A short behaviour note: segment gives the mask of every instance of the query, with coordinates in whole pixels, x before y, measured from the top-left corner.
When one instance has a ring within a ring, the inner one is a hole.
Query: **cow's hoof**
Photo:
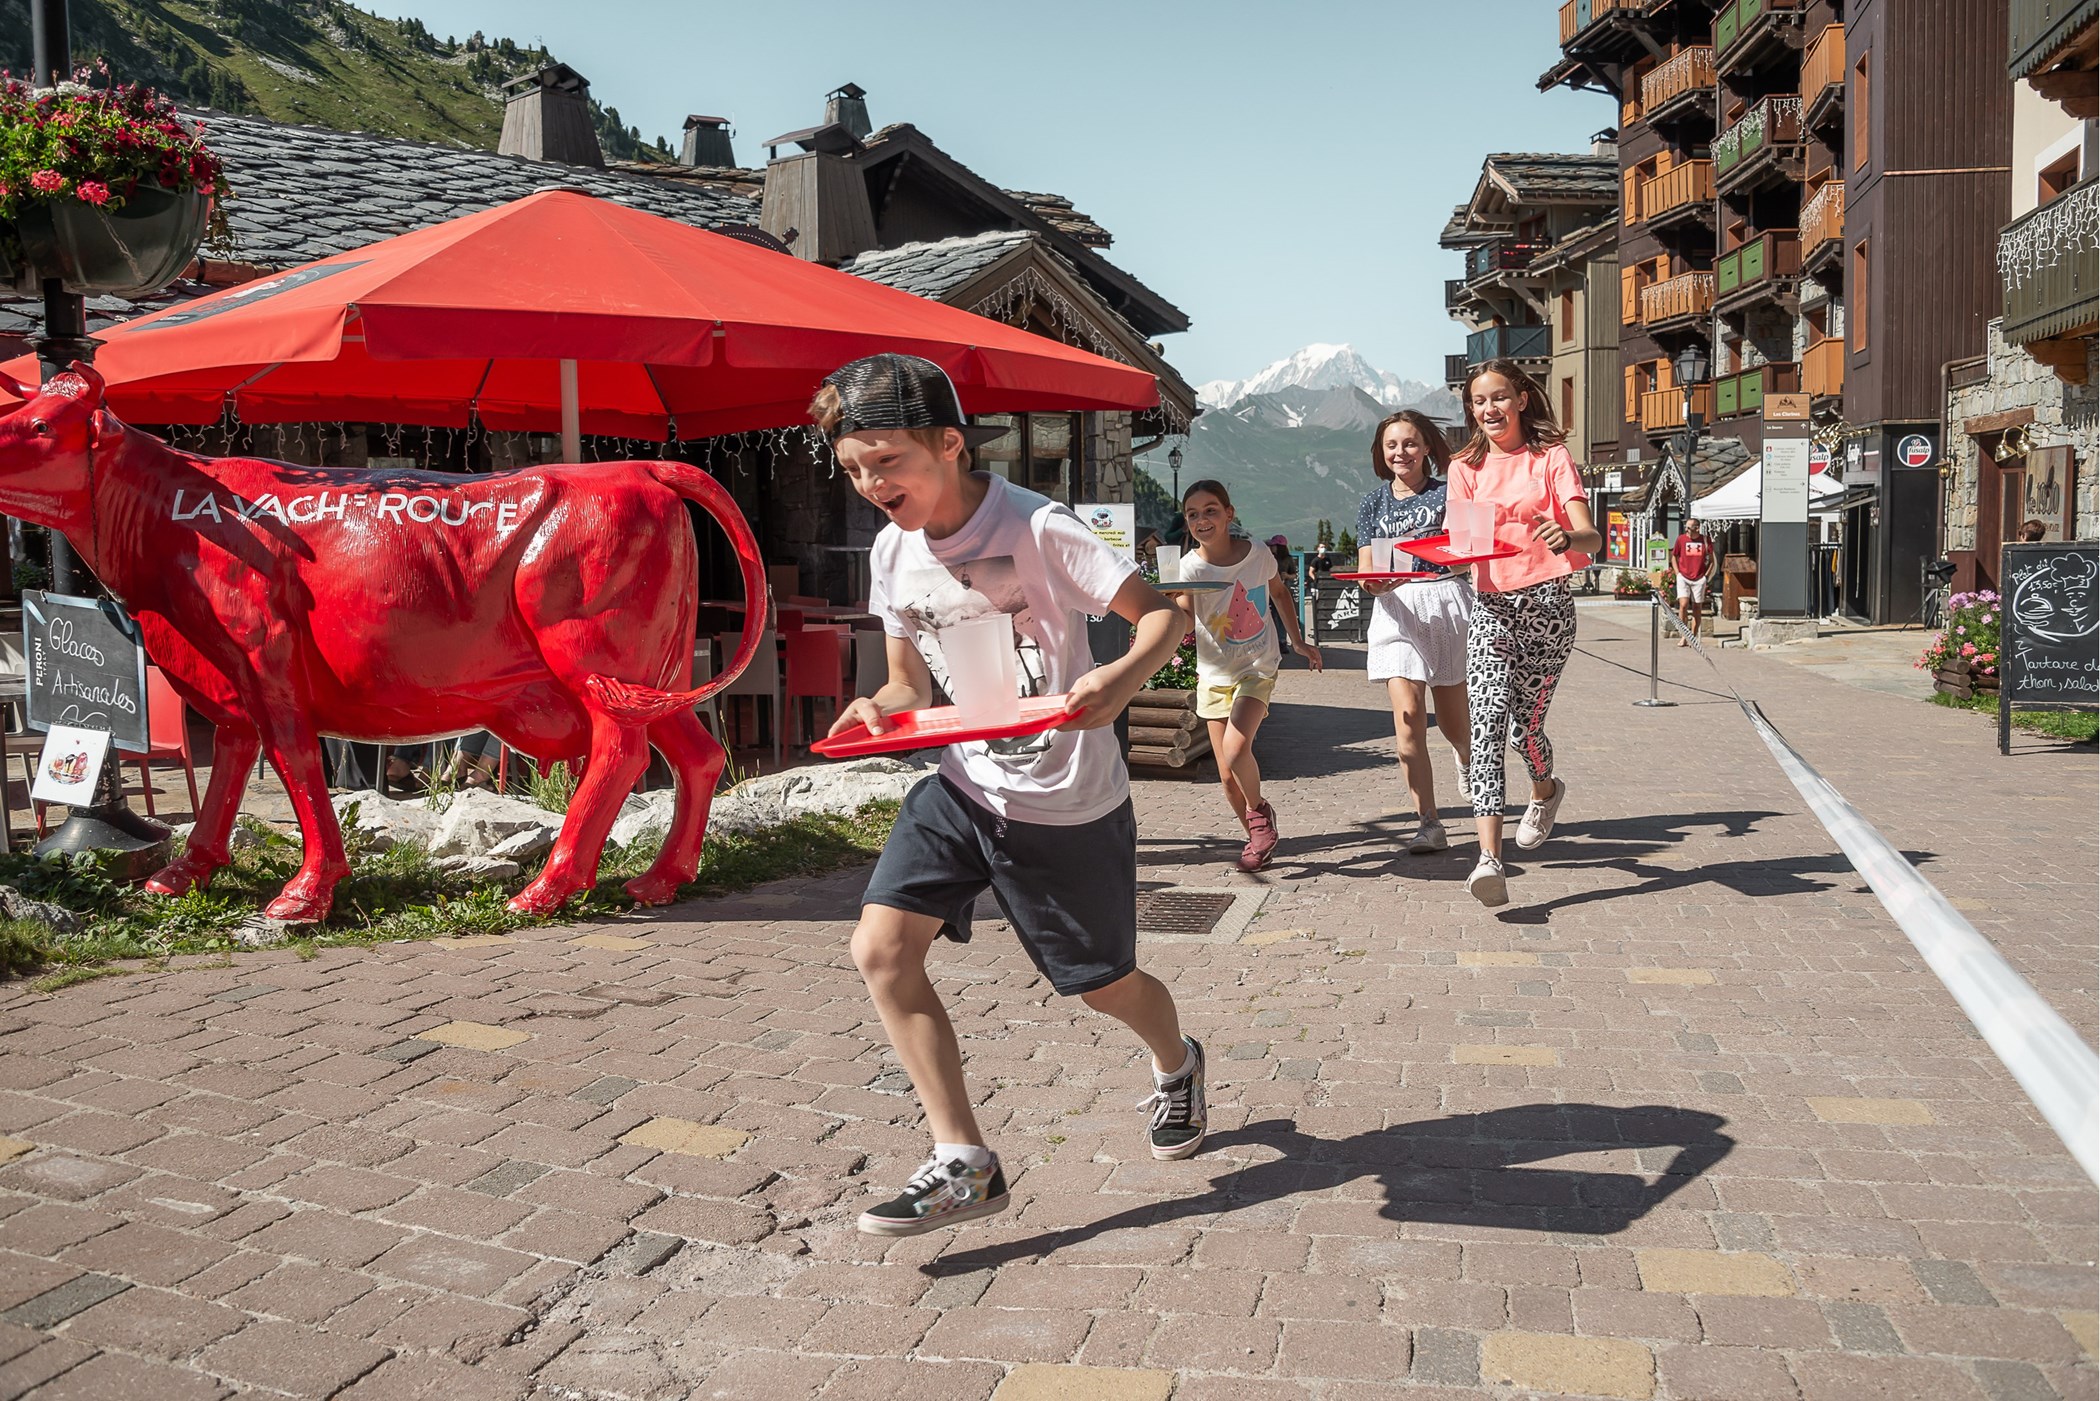
[[[540,881],[535,881],[508,901],[507,908],[514,913],[537,916],[546,916],[556,914],[568,900],[573,891],[545,885]]]
[[[145,881],[144,888],[149,892],[174,897],[182,896],[197,888],[208,885],[213,874],[222,861],[215,862],[192,855],[188,855],[159,870]]]
[[[304,896],[287,891],[269,904],[263,912],[264,919],[289,924],[318,924],[326,921],[332,906],[332,897],[328,895],[316,896]]]
[[[680,886],[684,883],[673,873],[660,874],[649,872],[626,883],[624,887],[626,892],[638,905],[653,906],[669,904],[675,900]]]

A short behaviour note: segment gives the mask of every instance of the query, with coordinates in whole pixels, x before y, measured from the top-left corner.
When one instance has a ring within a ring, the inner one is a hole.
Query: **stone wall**
[[[2034,448],[2071,445],[2075,461],[2076,538],[2100,538],[2100,355],[2095,355],[2100,340],[2088,340],[2086,384],[2072,385],[2059,378],[2051,369],[2002,339],[2000,322],[1994,319],[1988,326],[1988,379],[1949,392],[1947,407],[1947,449],[1954,471],[1948,486],[1943,551],[1967,551],[1976,548],[1978,477],[1990,437],[1981,442],[1961,429],[1965,420],[2030,407],[2035,417],[2025,432]]]
[[[1132,414],[1117,411],[1086,414],[1085,418],[1087,437],[1085,452],[1091,494],[1082,491],[1082,498],[1103,502],[1129,502],[1133,500],[1135,467],[1132,450]]]

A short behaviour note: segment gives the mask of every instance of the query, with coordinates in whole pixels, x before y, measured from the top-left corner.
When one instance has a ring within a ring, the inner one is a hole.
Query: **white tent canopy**
[[[1758,520],[1761,513],[1761,461],[1753,461],[1747,469],[1693,504],[1688,515],[1703,522]],[[1815,515],[1835,511],[1843,494],[1843,487],[1826,473],[1816,473],[1810,477],[1810,509]]]

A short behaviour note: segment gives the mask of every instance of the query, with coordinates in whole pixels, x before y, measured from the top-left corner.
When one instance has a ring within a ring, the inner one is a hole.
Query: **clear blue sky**
[[[1469,195],[1486,151],[1579,149],[1617,114],[1604,97],[1534,88],[1557,53],[1556,7],[1547,0],[1090,0],[923,0],[726,3],[710,0],[375,0],[381,14],[419,16],[439,37],[483,33],[544,44],[590,79],[593,93],[649,138],[677,136],[689,111],[731,117],[740,163],[763,163],[763,139],[819,121],[825,92],[849,80],[864,86],[875,125],[904,120],[995,184],[1064,194],[1116,236],[1108,256],[1189,313],[1194,329],[1166,340],[1169,358],[1192,382],[1247,375],[1311,341],[1352,342],[1377,366],[1433,383],[1462,336],[1442,310],[1442,283],[1458,266],[1434,241],[1452,205]]]

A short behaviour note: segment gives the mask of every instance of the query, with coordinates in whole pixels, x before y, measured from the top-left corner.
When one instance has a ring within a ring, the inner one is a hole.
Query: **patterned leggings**
[[[1552,776],[1553,750],[1543,730],[1544,718],[1575,641],[1576,612],[1569,584],[1563,577],[1505,593],[1480,592],[1470,622],[1467,641],[1467,682],[1471,724],[1470,763],[1466,781],[1477,817],[1501,816],[1506,802],[1505,747],[1515,747],[1535,781]]]

